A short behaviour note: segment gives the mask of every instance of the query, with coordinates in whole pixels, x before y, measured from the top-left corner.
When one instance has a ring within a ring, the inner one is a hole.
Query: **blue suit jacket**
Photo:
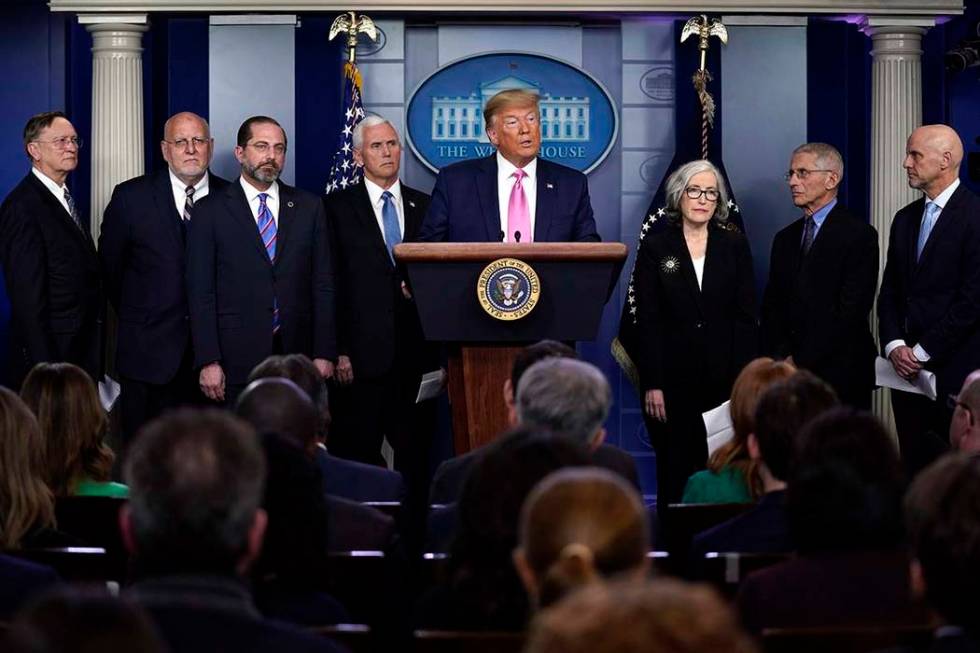
[[[404,482],[401,473],[376,466],[337,457],[318,449],[314,458],[322,473],[324,493],[359,502],[370,501],[403,501],[405,493]]]
[[[418,240],[432,242],[499,242],[501,233],[497,184],[497,160],[495,153],[487,158],[467,160],[443,168],[438,175],[428,210],[419,233]],[[599,241],[589,196],[587,178],[580,172],[538,157],[537,164],[537,193],[535,213],[534,242]]]

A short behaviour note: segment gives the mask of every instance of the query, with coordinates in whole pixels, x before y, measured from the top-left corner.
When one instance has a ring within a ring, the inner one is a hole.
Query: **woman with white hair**
[[[640,338],[638,366],[646,426],[657,455],[658,505],[679,502],[687,477],[706,466],[707,451],[702,413],[724,402],[729,396],[734,378],[757,351],[757,320],[752,260],[746,237],[728,221],[728,196],[722,175],[710,161],[698,160],[681,165],[668,179],[666,189],[666,216],[646,236],[639,250],[634,273],[635,306]]]

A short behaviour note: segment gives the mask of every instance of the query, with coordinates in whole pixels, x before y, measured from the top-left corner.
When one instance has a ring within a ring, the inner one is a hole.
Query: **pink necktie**
[[[518,169],[510,176],[516,177],[510,196],[508,210],[508,242],[533,242],[533,235],[530,225],[530,215],[527,201],[522,184],[522,179],[527,176],[524,170]]]

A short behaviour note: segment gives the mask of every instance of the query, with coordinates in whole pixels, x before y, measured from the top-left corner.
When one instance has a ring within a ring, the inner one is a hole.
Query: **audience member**
[[[59,583],[60,579],[55,570],[45,565],[5,555],[0,555],[0,622],[9,622],[12,617],[25,603],[41,592]]]
[[[327,387],[312,361],[302,353],[282,356],[270,356],[254,369],[249,377],[249,383],[261,378],[276,377],[289,379],[298,385],[312,400],[317,410],[317,443],[314,458],[322,473],[324,490],[327,494],[353,501],[400,501],[404,498],[405,488],[402,473],[381,467],[341,458],[330,454],[327,449],[331,419]]]
[[[639,482],[634,460],[627,452],[605,442],[603,423],[611,405],[611,391],[605,378],[599,370],[590,364],[577,361],[575,351],[561,343],[545,340],[528,347],[515,358],[510,379],[505,382],[503,390],[511,427],[522,425],[551,431],[587,443],[591,453],[592,463],[621,475],[639,489]],[[430,494],[430,504],[448,504],[457,501],[464,480],[480,450],[476,450],[443,462],[436,471]],[[519,407],[518,386],[525,382],[528,372],[540,362],[561,359],[561,363],[547,366],[536,373],[532,389],[526,393],[524,410]]]
[[[19,614],[10,627],[3,649],[9,653],[128,653],[134,651],[141,653],[163,653],[167,650],[152,623],[143,610],[131,601],[113,597],[104,593],[76,588],[68,588],[46,595]]]
[[[124,540],[135,557],[141,580],[129,588],[128,595],[147,609],[170,647],[176,651],[248,650],[253,651],[338,651],[331,642],[259,616],[243,578],[259,555],[267,522],[266,513],[260,506],[267,469],[255,431],[236,417],[212,410],[196,411],[186,409],[167,414],[143,428],[130,448],[124,466],[124,476],[132,493],[120,519]]]
[[[39,363],[29,373],[21,389],[21,397],[37,418],[46,448],[47,483],[56,497],[73,496],[111,496],[124,497],[129,493],[125,485],[111,481],[110,476],[115,456],[105,441],[108,419],[93,381],[82,369],[69,363]]]
[[[0,387],[0,549],[32,548],[66,546],[78,543],[54,529],[54,498],[44,479],[44,444],[36,418],[18,396],[6,388]]]
[[[980,651],[980,459],[974,455],[948,454],[932,464],[915,479],[906,497],[905,512],[912,556],[911,575],[913,588],[939,616],[942,624],[935,634],[932,652]]]
[[[949,436],[951,446],[955,450],[972,453],[980,453],[980,425],[977,420],[980,416],[980,370],[976,370],[967,376],[958,395],[950,396],[952,415]]]
[[[786,552],[794,550],[785,506],[786,484],[797,437],[804,426],[819,415],[839,403],[833,388],[805,370],[769,387],[758,400],[754,418],[754,430],[747,436],[746,447],[752,460],[757,466],[764,493],[756,507],[734,518],[696,536],[693,543],[693,555],[695,567],[708,551],[745,553]]]
[[[451,549],[447,585],[438,587],[423,596],[418,607],[416,621],[420,627],[444,629],[485,630],[522,630],[529,614],[527,597],[511,561],[512,553],[518,542],[517,533],[521,505],[536,483],[552,472],[564,467],[586,465],[589,461],[588,453],[577,443],[566,437],[556,436],[523,426],[506,433],[497,440],[483,447],[466,479],[458,507],[458,528]]]
[[[737,377],[732,388],[729,408],[733,429],[733,438],[717,449],[708,459],[707,469],[695,473],[688,479],[682,499],[682,503],[746,503],[758,499],[763,492],[762,482],[757,469],[757,461],[749,455],[748,439],[754,428],[755,409],[760,397],[768,387],[791,376],[796,370],[791,363],[762,356],[750,362]]]
[[[547,607],[575,589],[603,578],[627,574],[639,579],[648,571],[647,554],[649,542],[645,508],[637,492],[617,475],[598,468],[572,468],[556,471],[537,484],[525,502],[521,513],[518,548],[514,552],[514,564],[533,603],[540,608]]]
[[[868,624],[881,625],[922,623],[925,611],[909,596],[908,559],[903,547],[901,508],[903,473],[894,444],[875,417],[839,407],[823,414],[803,429],[789,475],[786,501],[791,533],[798,557],[749,575],[739,590],[738,603],[745,624],[753,633],[769,627],[811,627]]]
[[[674,580],[657,580],[649,583],[626,583],[596,584],[574,593],[556,605],[539,613],[532,623],[525,653],[751,653],[757,650],[752,641],[740,628],[731,610],[714,591],[704,586],[693,585]]]

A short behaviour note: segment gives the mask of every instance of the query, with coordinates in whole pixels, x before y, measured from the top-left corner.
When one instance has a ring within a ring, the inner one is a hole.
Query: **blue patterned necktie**
[[[398,218],[397,210],[394,204],[393,195],[388,191],[383,191],[382,198],[384,203],[382,209],[382,220],[385,240],[389,255],[394,264],[393,248],[402,241],[402,236]]]
[[[68,207],[71,218],[77,227],[84,232],[80,219],[80,215],[75,204],[74,200],[66,186],[64,189],[64,198]]]
[[[257,224],[260,236],[266,250],[268,256],[271,262],[275,262],[277,235],[277,225],[267,204],[268,193],[260,193],[258,196],[260,202],[258,212],[258,217]],[[277,333],[280,327],[279,311],[277,299],[274,297],[273,306],[273,334]]]
[[[806,215],[804,218],[804,231],[802,245],[802,252],[805,257],[811,249],[814,240],[816,227],[814,219],[812,215]]]
[[[924,215],[922,219],[917,246],[917,261],[921,256],[931,232],[935,225],[940,208],[935,202],[927,201],[925,207]]]

